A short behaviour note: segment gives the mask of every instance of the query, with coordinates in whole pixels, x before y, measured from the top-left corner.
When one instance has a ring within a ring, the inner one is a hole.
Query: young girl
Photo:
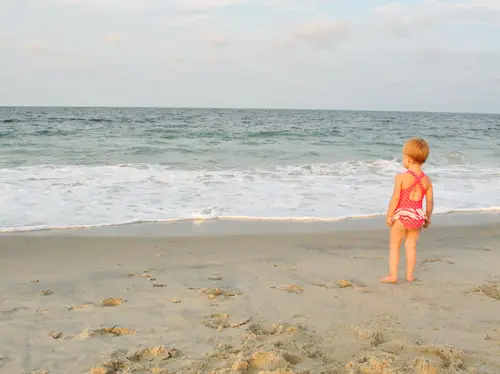
[[[423,173],[422,166],[429,156],[429,145],[424,139],[414,138],[407,141],[403,148],[403,164],[407,171],[396,176],[393,194],[389,205],[386,222],[391,229],[390,234],[389,275],[380,280],[385,283],[398,283],[398,268],[401,243],[406,236],[405,246],[407,262],[406,278],[408,282],[414,282],[414,271],[416,263],[416,247],[422,227],[427,228],[431,223],[431,217],[433,210],[433,187],[430,178]],[[426,202],[426,210],[424,214],[422,203],[425,196]]]

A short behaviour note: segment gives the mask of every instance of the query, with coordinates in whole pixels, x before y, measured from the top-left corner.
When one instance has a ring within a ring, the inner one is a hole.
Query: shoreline
[[[122,236],[128,237],[133,236],[176,237],[254,235],[326,233],[330,232],[347,231],[374,230],[386,228],[383,214],[377,215],[373,214],[361,217],[335,218],[330,219],[314,218],[267,218],[237,217],[205,219],[190,219],[114,224],[85,227],[45,228],[29,230],[0,231],[0,237],[19,236]],[[461,227],[496,224],[500,222],[500,211],[486,211],[438,213],[433,214],[433,223],[429,231],[437,227]]]

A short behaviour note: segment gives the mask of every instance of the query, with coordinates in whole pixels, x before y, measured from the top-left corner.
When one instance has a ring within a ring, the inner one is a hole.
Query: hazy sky
[[[500,0],[412,0],[391,2],[376,0],[0,0],[0,105],[186,106],[409,110],[500,112]]]

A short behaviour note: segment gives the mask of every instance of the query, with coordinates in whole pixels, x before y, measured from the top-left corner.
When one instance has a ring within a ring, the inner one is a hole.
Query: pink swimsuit
[[[426,175],[422,172],[418,177],[413,171],[408,171],[415,179],[413,184],[409,187],[401,190],[400,200],[393,217],[394,220],[400,220],[406,229],[418,229],[423,225],[426,219],[426,216],[424,212],[422,203],[426,193],[426,190],[422,183],[422,178]],[[410,198],[412,190],[418,185],[422,190],[422,196],[420,200],[413,200]]]

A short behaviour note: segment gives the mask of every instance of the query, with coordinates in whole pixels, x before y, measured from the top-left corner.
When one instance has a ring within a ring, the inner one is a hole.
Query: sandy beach
[[[498,220],[487,226],[436,226],[423,234],[418,253],[417,283],[382,284],[377,280],[387,272],[387,230],[374,228],[365,231],[335,230],[329,232],[249,235],[163,236],[138,236],[122,235],[93,235],[83,230],[51,235],[0,235],[0,373],[98,374],[131,373],[378,373],[500,373],[500,224]],[[401,273],[404,277],[404,258],[402,254]]]

